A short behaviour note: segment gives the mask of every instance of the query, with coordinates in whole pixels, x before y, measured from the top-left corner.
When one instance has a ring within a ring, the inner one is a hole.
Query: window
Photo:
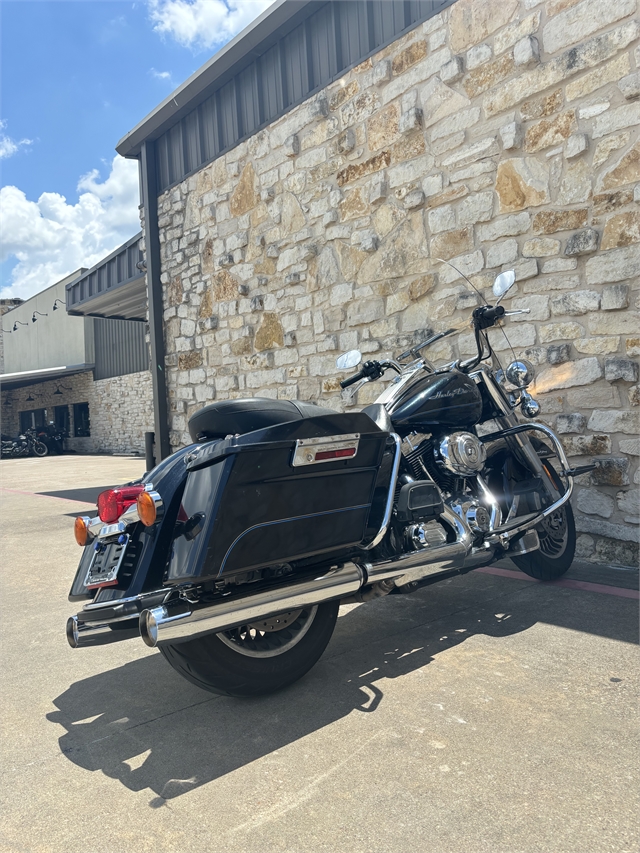
[[[20,412],[20,431],[22,434],[26,430],[40,428],[44,427],[46,420],[46,409],[40,409]]]
[[[56,406],[54,411],[55,413],[55,426],[63,436],[68,436],[70,428],[70,417],[68,404],[63,406]]]
[[[89,406],[87,402],[75,403],[73,405],[74,429],[74,437],[85,437],[90,436],[90,427]]]

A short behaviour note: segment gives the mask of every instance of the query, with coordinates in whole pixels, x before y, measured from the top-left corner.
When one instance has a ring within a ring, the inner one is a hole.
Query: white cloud
[[[274,0],[214,0],[149,0],[150,16],[156,31],[163,35],[169,35],[183,46],[193,48],[211,48],[225,44],[263,12]]]
[[[6,135],[4,131],[6,127],[6,121],[0,119],[0,159],[4,159],[12,156],[19,151],[20,147],[24,146],[28,146],[32,144],[32,140],[24,139],[17,141]]]
[[[137,162],[116,156],[112,162],[109,176],[102,183],[97,169],[80,178],[78,185],[79,198],[77,204],[69,204],[61,194],[44,192],[36,202],[28,200],[24,192],[14,186],[5,186],[0,191],[0,230],[2,234],[2,262],[15,257],[18,262],[12,272],[11,284],[0,291],[1,298],[21,297],[28,298],[79,268],[92,266],[140,230],[138,214],[139,191]]]
[[[176,84],[174,82],[170,71],[159,71],[152,67],[149,71],[150,76],[157,80],[168,83],[171,88],[175,88]]]

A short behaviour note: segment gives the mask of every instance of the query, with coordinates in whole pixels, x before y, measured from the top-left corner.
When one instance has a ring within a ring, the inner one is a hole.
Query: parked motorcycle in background
[[[45,445],[50,453],[59,455],[64,453],[64,442],[65,434],[51,421],[46,426],[38,429],[37,434],[38,440]]]
[[[16,438],[10,438],[3,435],[1,441],[0,455],[4,458],[14,458],[33,455],[43,457],[47,455],[49,451],[47,445],[38,439],[35,429],[28,429]]]
[[[560,577],[572,564],[577,536],[570,502],[574,477],[595,467],[571,468],[558,437],[543,423],[518,423],[517,410],[530,420],[540,409],[526,389],[535,376],[531,365],[516,357],[503,371],[486,332],[520,310],[507,312],[499,303],[516,279],[512,270],[498,276],[492,288],[498,304],[475,307],[470,322],[477,347],[476,356],[437,367],[423,354],[431,344],[461,330],[455,328],[436,334],[393,359],[362,362],[356,350],[337,359],[339,370],[360,369],[340,384],[344,388],[378,380],[388,371],[396,375],[375,402],[359,413],[340,414],[307,402],[261,399],[217,401],[193,415],[188,425],[194,443],[168,457],[139,481],[100,494],[97,518],[79,517],[75,523],[76,542],[85,548],[68,598],[86,603],[67,623],[67,637],[72,648],[103,644],[140,636],[147,646],[158,648],[170,665],[191,682],[211,692],[250,697],[280,689],[304,675],[320,657],[332,636],[341,601],[367,601],[391,594],[404,594],[508,556],[526,574],[545,581]]]

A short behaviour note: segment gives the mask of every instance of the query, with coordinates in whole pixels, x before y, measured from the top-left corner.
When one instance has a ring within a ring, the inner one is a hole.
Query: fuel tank
[[[474,381],[465,374],[457,370],[451,370],[442,373],[423,375],[405,389],[402,394],[392,405],[389,412],[395,430],[400,433],[406,433],[413,430],[428,432],[432,432],[439,428],[470,428],[480,421],[483,407],[481,394]]]

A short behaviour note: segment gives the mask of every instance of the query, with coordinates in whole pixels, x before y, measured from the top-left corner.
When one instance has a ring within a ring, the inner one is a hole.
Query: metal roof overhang
[[[8,374],[0,374],[0,390],[5,391],[11,390],[51,380],[59,379],[76,374],[93,370],[94,364],[80,364],[47,368]]]
[[[324,3],[319,0],[279,0],[269,7],[254,21],[218,52],[120,140],[115,149],[123,157],[138,158],[143,141],[157,139],[160,135],[190,111],[209,94],[212,86],[220,87],[232,76],[250,63],[302,20],[310,15]]]
[[[69,315],[145,321],[147,313],[147,301],[146,274],[138,269],[136,265],[142,257],[139,245],[142,235],[141,231],[75,280],[66,285],[66,310]]]

